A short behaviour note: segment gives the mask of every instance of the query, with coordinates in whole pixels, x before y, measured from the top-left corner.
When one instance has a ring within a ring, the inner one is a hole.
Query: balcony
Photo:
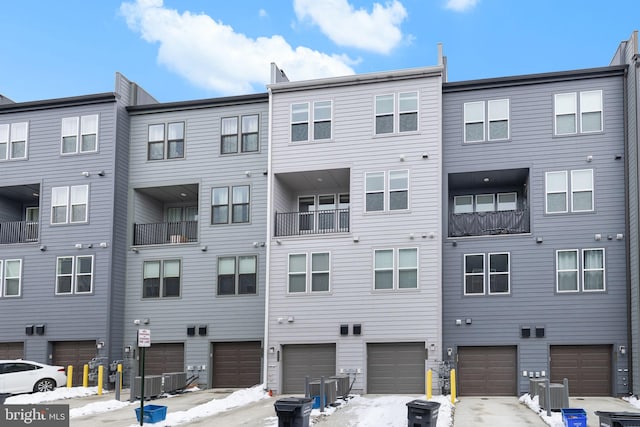
[[[133,245],[147,245],[172,244],[196,242],[197,240],[198,221],[180,221],[178,222],[168,222],[141,224],[134,224],[134,240]]]
[[[7,222],[0,222],[0,244],[26,243],[38,241],[38,222],[28,221],[9,221]]]
[[[308,235],[338,233],[349,232],[349,208],[340,209],[322,210],[310,212],[292,212],[276,213],[275,220],[275,237],[285,236]]]
[[[449,237],[480,236],[489,235],[530,233],[529,210],[515,210],[511,211],[453,214],[449,214]]]

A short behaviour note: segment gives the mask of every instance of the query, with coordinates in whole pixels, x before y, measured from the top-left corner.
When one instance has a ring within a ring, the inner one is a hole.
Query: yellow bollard
[[[123,366],[122,364],[118,364],[117,367],[117,372],[121,373],[120,374],[120,381],[119,386],[120,390],[122,390],[123,378],[122,379],[123,370]]]
[[[427,375],[426,394],[426,400],[430,400],[432,397],[432,370],[428,368]]]
[[[99,365],[98,368],[98,390],[97,394],[100,395],[102,395],[103,383],[103,375],[104,367],[101,365]]]
[[[456,397],[456,372],[453,368],[450,372],[450,378],[451,398],[451,403],[455,405]]]
[[[87,388],[88,386],[89,367],[88,364],[85,364],[83,368],[83,387]]]
[[[72,365],[68,365],[67,370],[67,388],[71,388],[72,386],[73,368],[73,366]]]

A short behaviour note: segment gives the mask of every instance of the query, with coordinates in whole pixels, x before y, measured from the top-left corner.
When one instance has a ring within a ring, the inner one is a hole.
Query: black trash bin
[[[11,396],[11,394],[7,393],[0,393],[0,405],[3,404],[4,404],[6,398],[7,398]]]
[[[599,418],[600,426],[621,427],[640,427],[640,413],[626,412],[615,412],[595,411],[595,413]]]
[[[278,399],[274,404],[278,419],[278,427],[309,427],[309,418],[312,408],[312,399],[308,398],[303,398],[290,397]]]
[[[408,427],[436,427],[440,403],[416,399],[406,404],[408,408]]]

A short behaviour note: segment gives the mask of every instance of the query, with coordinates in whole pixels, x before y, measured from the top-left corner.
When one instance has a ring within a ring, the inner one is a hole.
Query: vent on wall
[[[362,327],[361,324],[354,324],[353,327],[353,335],[361,335],[362,331]]]
[[[195,336],[195,325],[190,325],[188,326],[187,327],[187,336]]]
[[[198,328],[198,334],[201,336],[206,336],[207,334],[207,325],[199,325]]]
[[[528,326],[524,326],[522,327],[521,328],[521,338],[529,338],[531,335],[531,328]]]
[[[348,335],[348,332],[349,328],[348,324],[341,324],[340,327],[340,335],[344,335],[342,336]]]
[[[545,336],[545,328],[542,326],[536,326],[535,330],[536,338],[544,338]]]

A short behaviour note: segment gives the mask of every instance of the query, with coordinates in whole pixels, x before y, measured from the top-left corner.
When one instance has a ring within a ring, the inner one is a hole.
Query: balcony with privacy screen
[[[449,210],[448,221],[448,237],[482,236],[487,235],[521,234],[530,232],[530,219],[528,197],[529,169],[509,169],[501,170],[461,173],[453,173],[448,175],[448,186],[449,190],[448,205]]]
[[[40,188],[40,184],[26,184],[24,185],[10,186],[0,187],[0,244],[32,243],[39,241],[39,220]]]
[[[148,245],[159,245],[198,242],[198,184],[186,184],[160,187],[138,188],[134,190],[134,207],[133,246]]]
[[[350,171],[346,169],[333,169],[276,174],[274,187],[275,213],[274,237],[307,235],[321,235],[341,233],[348,233],[350,229]]]

